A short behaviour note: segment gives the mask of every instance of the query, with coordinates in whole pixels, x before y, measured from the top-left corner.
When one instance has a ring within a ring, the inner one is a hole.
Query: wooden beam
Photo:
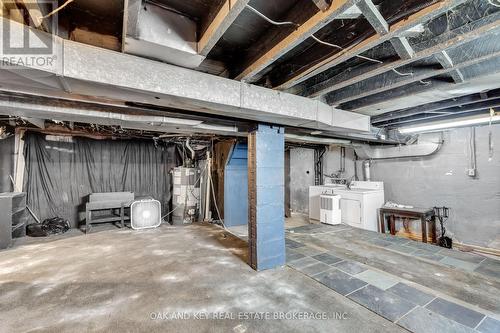
[[[3,12],[2,16],[19,23],[24,24],[24,18],[21,11],[17,6],[15,2],[11,1],[5,1],[0,0],[1,1],[2,1],[2,6]]]
[[[442,117],[454,116],[481,111],[489,110],[491,108],[496,108],[500,107],[500,98],[495,100],[489,101],[468,105],[470,106],[463,106],[452,108],[447,109],[442,111],[426,112],[420,112],[416,114],[405,117],[393,119],[393,120],[377,124],[377,127],[392,127],[396,125],[406,124],[420,121],[426,119],[424,120],[434,119]]]
[[[343,109],[360,113],[369,112],[372,114],[382,114],[384,109],[388,111],[399,110],[407,106],[416,106],[426,101],[430,102],[437,101],[436,92],[439,92],[440,98],[451,98],[459,92],[456,87],[456,84],[440,79],[426,81],[431,83],[425,84],[418,83],[410,84],[399,87],[394,87],[390,90],[363,98],[354,100],[343,105]],[[482,82],[484,89],[492,88],[496,88],[496,79],[500,73],[500,56],[496,57],[478,64],[468,67],[467,81],[459,86],[467,89],[474,86],[474,82]],[[490,83],[488,77],[492,78]]]
[[[359,0],[337,0],[339,1],[334,1],[327,11],[321,12],[321,11],[311,17],[294,31],[268,50],[261,54],[249,64],[246,67],[236,78],[238,80],[244,80],[248,81],[254,76],[298,45],[322,28],[334,20],[339,15],[354,5]]]
[[[388,112],[388,113],[372,117],[372,124],[384,123],[400,118],[409,117],[417,114],[438,112],[453,108],[469,106],[480,102],[484,102],[500,98],[500,89],[489,91],[489,92],[463,96],[443,101],[426,104],[421,106],[413,107],[397,111]]]
[[[365,40],[342,51],[334,54],[302,71],[297,73],[284,83],[279,86],[275,87],[275,89],[283,90],[291,88],[295,85],[344,62],[392,39],[401,35],[406,31],[411,29],[420,24],[428,21],[439,16],[453,8],[467,1],[468,0],[443,0],[425,8],[390,26],[389,33],[382,35],[378,34],[366,39]]]
[[[413,62],[435,55],[453,46],[458,46],[471,41],[492,31],[498,30],[500,17],[500,14],[493,14],[488,17],[479,20],[474,24],[470,25],[450,31],[431,40],[423,47],[422,51],[417,52],[411,59],[403,59],[383,64],[378,64],[367,68],[363,67],[339,74],[326,80],[307,88],[307,93],[303,94],[309,97],[317,97],[343,88],[374,77],[387,72],[395,68],[399,68],[410,64]]]
[[[201,37],[198,43],[198,53],[201,55],[206,56],[236,19],[248,3],[250,0],[226,0],[222,7],[220,9],[215,17]]]
[[[445,68],[440,70],[413,68],[413,76],[407,76],[403,77],[388,73],[381,77],[375,77],[370,80],[361,82],[351,87],[348,87],[333,93],[327,97],[327,103],[331,105],[338,105],[350,102],[359,99],[374,95],[424,80],[441,75],[448,74],[455,70],[454,68],[450,69]],[[456,65],[456,69],[466,68],[467,67],[500,57],[500,51],[499,51],[466,61]],[[492,69],[492,73],[497,70]]]
[[[36,28],[49,32],[49,28],[48,26],[44,21],[44,15],[40,6],[37,0],[20,0],[20,1],[25,7],[28,12],[31,19]]]

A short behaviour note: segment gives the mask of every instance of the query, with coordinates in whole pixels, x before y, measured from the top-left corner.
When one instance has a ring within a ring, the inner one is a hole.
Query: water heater
[[[198,216],[200,208],[200,184],[199,180],[200,176],[200,171],[198,168],[182,167],[176,167],[173,171],[173,181],[172,220],[172,224],[176,225],[187,224],[194,222]]]

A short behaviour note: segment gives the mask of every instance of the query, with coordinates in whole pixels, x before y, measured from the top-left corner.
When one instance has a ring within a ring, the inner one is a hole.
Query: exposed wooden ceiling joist
[[[394,24],[389,27],[389,32],[384,35],[377,34],[357,44],[347,48],[340,52],[336,53],[300,72],[298,72],[284,83],[279,86],[275,87],[276,89],[285,90],[310,78],[329,69],[380,45],[385,42],[389,41],[394,38],[399,37],[409,30],[421,24],[429,21],[445,13],[451,9],[467,1],[468,0],[443,0],[425,8]]]
[[[355,4],[359,0],[340,0],[332,3],[328,10],[324,11],[320,11],[316,14],[308,19],[299,27],[285,38],[269,49],[265,49],[257,58],[247,65],[246,65],[244,70],[235,79],[249,81],[257,74],[278,59],[308,38],[322,28],[331,22],[339,15],[347,10]]]
[[[482,112],[486,112],[491,108],[496,108],[500,107],[500,98],[491,100],[485,101],[464,106],[455,107],[440,111],[425,112],[421,112],[406,117],[394,119],[386,122],[378,123],[377,126],[382,127],[396,127],[402,124],[407,124],[422,120],[428,120],[432,119],[434,120],[445,117],[469,114],[473,113]]]
[[[499,29],[500,14],[494,14],[476,22],[474,27],[466,26],[455,31],[450,31],[431,40],[426,43],[428,46],[414,55],[412,59],[403,59],[384,64],[379,64],[368,67],[370,68],[363,67],[342,73],[310,87],[305,95],[309,97],[317,97],[355,84],[360,82],[391,71],[396,68],[408,65],[416,61],[438,54],[447,49],[454,46],[459,46]]]
[[[357,99],[342,105],[342,109],[353,111],[373,116],[396,110],[400,110],[406,106],[412,107],[438,101],[448,98],[461,96],[483,90],[494,89],[500,88],[500,57],[497,56],[489,60],[486,60],[463,69],[463,72],[467,74],[465,82],[458,85],[447,80],[442,77],[432,78],[426,80],[427,84],[417,82],[399,87],[394,87],[390,90],[368,96],[364,98]]]
[[[198,53],[206,57],[218,41],[235,20],[248,3],[250,0],[226,0],[206,30],[201,37],[198,43]]]
[[[448,74],[448,75],[458,69],[466,68],[470,66],[500,57],[500,51],[498,51],[493,53],[474,58],[456,65],[456,68],[446,68],[438,70],[426,68],[413,68],[413,75],[409,76],[399,76],[389,72],[381,77],[376,77],[359,83],[352,87],[345,88],[336,92],[332,95],[327,97],[326,100],[330,105],[338,105],[362,98],[388,91],[400,87],[425,80],[436,76]],[[494,67],[490,70],[496,70]]]
[[[40,28],[45,31],[49,31],[47,26],[44,22],[44,17],[42,13],[42,11],[37,1],[29,0],[31,1],[25,0],[21,0],[20,2],[24,5],[29,14],[29,15],[35,26],[35,27]]]
[[[500,91],[499,89],[481,93],[459,97],[444,101],[431,103],[421,106],[409,108],[403,110],[390,112],[382,115],[372,117],[372,124],[376,124],[383,123],[402,118],[413,116],[418,114],[444,111],[448,109],[467,107],[471,105],[475,105],[480,102],[485,102],[500,98]]]

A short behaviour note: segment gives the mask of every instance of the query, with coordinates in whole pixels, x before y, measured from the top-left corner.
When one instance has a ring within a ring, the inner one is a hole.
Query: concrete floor
[[[290,267],[256,273],[246,264],[247,244],[213,225],[193,225],[184,227],[163,226],[157,229],[140,231],[114,229],[85,235],[75,234],[71,237],[53,237],[43,241],[31,240],[8,250],[0,251],[0,323],[2,332],[92,332],[96,331],[117,332],[310,332],[404,332],[402,328]],[[261,312],[296,314],[300,312],[315,313],[345,313],[345,319],[271,320],[237,318],[242,313],[255,316]],[[191,319],[171,319],[175,313],[187,313]],[[227,319],[212,319],[217,312],[236,317]],[[207,315],[210,319],[193,319],[194,314]],[[166,319],[152,319],[161,313]]]

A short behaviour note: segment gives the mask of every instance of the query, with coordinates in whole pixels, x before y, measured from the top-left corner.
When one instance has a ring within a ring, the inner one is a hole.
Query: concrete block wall
[[[248,165],[249,219],[249,232],[250,262],[252,267],[257,270],[271,269],[285,264],[284,204],[284,129],[280,127],[275,127],[259,125],[257,129],[249,135]]]
[[[493,158],[489,161],[488,150],[488,143],[489,127],[485,126],[476,128],[477,177],[472,178],[467,175],[470,161],[470,150],[469,146],[470,128],[462,128],[450,130],[443,133],[444,143],[440,151],[431,156],[422,158],[383,160],[374,161],[371,172],[373,180],[385,181],[385,199],[405,204],[428,207],[437,206],[445,206],[450,207],[450,217],[446,227],[454,239],[462,243],[486,247],[500,248],[500,125],[493,125],[492,130],[492,137],[495,150]],[[429,134],[420,136],[423,138],[432,136]]]
[[[305,148],[292,148],[290,151],[290,172],[291,180],[290,185],[291,207],[292,211],[296,213],[308,214],[309,186],[315,186],[314,163],[314,150]],[[324,173],[329,175],[337,172],[340,168],[340,147],[333,147],[332,145],[324,155],[323,166]],[[348,148],[346,152],[345,173],[346,177],[350,177],[354,175],[354,150]]]
[[[385,200],[421,207],[445,206],[450,207],[450,216],[446,228],[455,241],[467,244],[500,249],[500,125],[492,125],[492,138],[494,146],[494,157],[489,161],[488,150],[489,126],[476,127],[477,177],[471,178],[465,173],[469,167],[470,155],[469,141],[470,135],[470,128],[453,129],[443,132],[444,143],[440,151],[431,156],[420,158],[410,158],[373,161],[371,170],[372,180],[385,182]],[[306,149],[291,149],[291,197],[292,209],[297,212],[308,213],[308,187],[314,184],[314,176],[313,151]],[[324,157],[324,173],[329,174],[339,169],[339,149],[331,149]],[[346,149],[346,175],[354,174],[353,149]],[[437,134],[422,134],[420,140],[435,139]],[[362,180],[361,160],[358,164],[358,176]],[[308,169],[312,171],[308,176],[304,171]]]

